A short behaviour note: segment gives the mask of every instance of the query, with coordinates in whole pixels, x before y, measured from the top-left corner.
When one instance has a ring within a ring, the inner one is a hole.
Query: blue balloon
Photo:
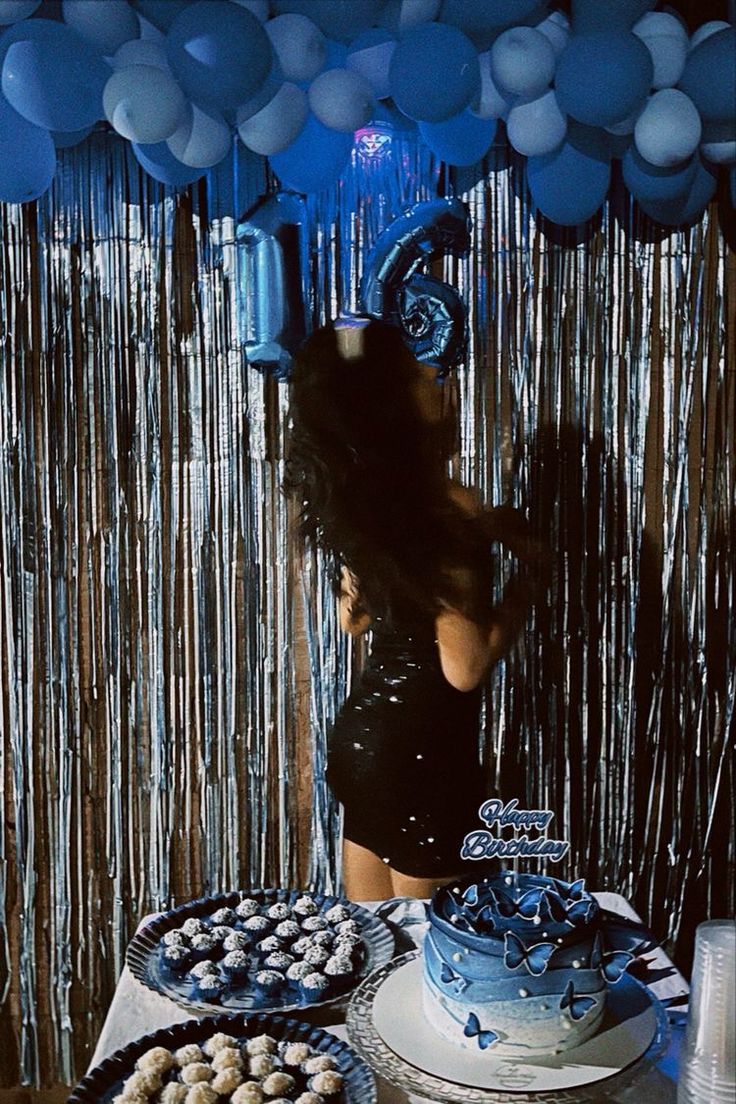
[[[275,0],[274,11],[276,15],[295,12],[307,16],[329,37],[343,43],[348,43],[354,38],[374,25],[385,0]]]
[[[185,186],[201,178],[207,171],[203,168],[194,168],[183,164],[176,159],[170,151],[166,142],[141,145],[136,143],[131,143],[134,154],[138,162],[150,175],[163,184],[175,186]]]
[[[575,33],[599,30],[628,30],[648,11],[655,6],[657,0],[572,0],[572,17],[573,29]]]
[[[638,201],[651,202],[678,200],[688,192],[696,172],[697,158],[693,157],[685,164],[672,169],[660,169],[644,160],[634,147],[630,145],[622,160],[623,178],[627,188]]]
[[[479,3],[478,0],[444,0],[441,11],[442,22],[457,27],[470,39],[479,51],[486,51],[500,31],[507,27],[522,24],[539,6],[539,0],[498,0]]]
[[[128,41],[139,38],[140,26],[137,16],[125,0],[108,0],[103,4],[88,0],[63,0],[62,8],[65,22],[101,53],[107,56],[113,55],[119,47]]]
[[[324,126],[310,113],[304,127],[293,143],[285,150],[269,158],[271,167],[285,187],[302,194],[316,192],[333,185],[338,179],[350,161],[354,138],[352,134],[336,131]]]
[[[736,27],[731,27],[713,33],[692,50],[688,57],[678,87],[690,97],[704,120],[709,122],[726,121],[736,121]]]
[[[655,221],[667,226],[675,227],[688,224],[698,220],[715,194],[717,186],[717,167],[709,165],[696,156],[695,161],[695,171],[687,189],[679,195],[658,200],[652,199],[638,199],[638,203],[644,212]]]
[[[578,225],[593,217],[605,200],[610,182],[611,172],[607,142],[601,132],[570,122],[567,139],[559,149],[549,154],[529,158],[527,162],[527,178],[534,203],[542,213],[554,223],[567,226]]]
[[[250,100],[268,79],[274,59],[271,43],[261,23],[250,11],[227,0],[199,0],[182,12],[173,22],[167,36],[167,53],[172,70],[192,99],[203,107],[209,106],[221,109],[233,109]]]
[[[56,170],[56,153],[52,139],[47,131],[34,125],[17,113],[4,97],[0,94],[0,202],[23,203],[38,198],[50,186]]]
[[[649,51],[641,40],[629,32],[592,32],[572,36],[558,60],[555,81],[556,96],[562,110],[580,122],[594,126],[607,126],[621,121],[634,112],[647,98],[653,75],[653,63]]]
[[[454,117],[438,123],[419,122],[418,127],[419,131],[427,145],[437,157],[451,165],[468,166],[480,161],[488,150],[496,134],[497,119],[484,120],[479,118],[467,109]]]
[[[131,0],[133,7],[156,28],[165,34],[170,28],[175,19],[189,6],[189,0]]]
[[[463,359],[467,344],[467,307],[456,289],[438,278],[418,273],[407,278],[401,287],[399,297],[399,315],[405,343],[417,361],[439,368],[438,378],[442,378]]]
[[[2,61],[2,91],[12,106],[29,121],[47,130],[79,130],[91,125],[103,116],[102,93],[112,70],[101,56],[72,29],[59,22],[43,19],[30,19],[9,29],[0,39],[0,57]]]
[[[83,128],[78,131],[55,131],[50,134],[52,138],[56,149],[70,148],[79,144],[87,138],[94,128],[91,126]]]
[[[400,110],[413,119],[429,122],[438,122],[455,116],[471,103],[480,93],[480,67],[476,50],[468,38],[455,28],[439,23],[426,23],[413,28],[400,38],[391,60],[389,81],[393,98]]]

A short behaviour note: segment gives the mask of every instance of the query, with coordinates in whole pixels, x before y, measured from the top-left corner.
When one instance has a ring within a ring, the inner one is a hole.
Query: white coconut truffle
[[[283,1060],[286,1065],[298,1067],[311,1056],[311,1049],[308,1044],[300,1042],[295,1042],[290,1044],[283,1050]]]
[[[213,961],[209,959],[204,959],[192,967],[188,972],[190,976],[198,979],[212,973],[217,973],[217,967]]]
[[[228,1095],[232,1093],[242,1084],[243,1078],[242,1070],[234,1066],[222,1069],[217,1074],[211,1083],[213,1090],[220,1095]]]
[[[339,978],[344,977],[349,977],[354,971],[354,967],[350,958],[343,955],[336,955],[328,959],[324,966],[324,971],[327,976]]]
[[[204,1043],[202,1048],[205,1054],[210,1057],[214,1057],[219,1052],[226,1048],[230,1049],[237,1048],[237,1040],[233,1037],[224,1033],[217,1033],[212,1036]]]
[[[213,1071],[209,1064],[205,1062],[195,1062],[182,1067],[180,1076],[183,1082],[188,1085],[192,1085],[211,1080],[213,1076]]]
[[[194,935],[202,933],[206,931],[206,927],[201,919],[192,917],[185,921],[181,928],[182,932],[191,938]]]
[[[158,1100],[159,1104],[184,1104],[185,1099],[189,1091],[187,1086],[178,1082],[171,1082],[164,1086],[159,1095]]]
[[[259,915],[254,915],[244,921],[244,926],[245,930],[255,935],[264,934],[270,930],[272,922],[267,917]]]
[[[310,1088],[314,1091],[324,1095],[331,1095],[340,1093],[343,1085],[343,1076],[337,1070],[326,1070],[326,1071],[315,1074],[310,1083]]]
[[[212,913],[211,918],[212,923],[216,925],[232,925],[236,919],[236,914],[234,910],[227,907],[223,907]]]
[[[260,910],[259,904],[254,900],[249,898],[245,898],[236,906],[235,913],[242,919],[247,919],[259,914]]]
[[[166,946],[180,945],[181,946],[188,946],[188,938],[184,932],[180,929],[174,929],[167,932],[162,936],[161,942]]]
[[[335,1069],[335,1060],[329,1055],[316,1055],[306,1060],[302,1068],[304,1072],[310,1075]]]
[[[242,1069],[244,1064],[243,1056],[240,1050],[237,1046],[225,1046],[216,1052],[212,1058],[211,1064],[213,1069],[218,1072],[227,1069],[233,1068]]]
[[[319,911],[318,907],[313,899],[307,896],[303,896],[296,900],[292,907],[292,911],[297,914],[305,917],[315,915]]]
[[[317,1093],[309,1091],[306,1091],[299,1096],[293,1104],[324,1104],[324,1098]]]
[[[276,902],[267,909],[267,915],[272,919],[279,921],[287,920],[291,915],[291,908],[284,902]]]
[[[222,945],[224,950],[228,952],[235,950],[245,950],[250,946],[251,942],[250,937],[243,932],[237,931],[232,931],[223,941]]]
[[[201,1062],[203,1055],[202,1049],[196,1044],[192,1043],[183,1046],[174,1052],[174,1062],[181,1068],[193,1063]]]
[[[335,930],[338,935],[349,934],[359,934],[360,928],[358,923],[355,920],[349,919],[335,925]]]
[[[324,914],[327,920],[334,924],[342,922],[350,919],[350,911],[343,905],[338,903],[326,910]]]
[[[240,1085],[231,1096],[231,1104],[263,1104],[265,1098],[263,1090],[258,1082],[248,1081]]]
[[[292,981],[301,981],[313,972],[313,968],[309,963],[302,961],[298,961],[289,966],[286,972],[287,978]]]
[[[313,932],[328,928],[328,922],[322,915],[308,915],[302,922],[302,929],[306,932]],[[350,921],[345,922],[349,923]]]
[[[209,1083],[201,1082],[192,1086],[187,1093],[185,1100],[185,1104],[216,1104],[218,1099],[218,1095]]]
[[[264,1054],[259,1054],[250,1058],[248,1064],[249,1075],[258,1078],[264,1078],[274,1070],[274,1060],[270,1055]]]
[[[120,1097],[121,1104],[148,1104],[150,1097],[140,1089],[127,1088],[124,1084],[122,1093]]]
[[[267,1076],[263,1082],[263,1086],[264,1093],[268,1096],[276,1096],[285,1094],[291,1091],[295,1084],[295,1079],[289,1074],[283,1071],[274,1071]]]
[[[273,953],[281,949],[283,945],[282,941],[274,935],[269,935],[257,943],[257,950],[264,955]]]
[[[123,1088],[123,1093],[141,1093],[147,1098],[152,1096],[160,1089],[162,1082],[160,1074],[149,1070],[138,1070],[126,1079]]]
[[[314,945],[307,950],[303,956],[304,961],[315,967],[324,965],[331,957],[329,952],[326,948],[316,945]]]
[[[254,1056],[260,1054],[264,1054],[271,1055],[276,1053],[277,1049],[277,1043],[275,1039],[267,1034],[263,1034],[249,1039],[246,1044],[246,1050],[249,1056]]]
[[[303,936],[291,945],[290,952],[298,955],[302,955],[311,947],[315,946],[315,944],[312,936],[306,935]]]

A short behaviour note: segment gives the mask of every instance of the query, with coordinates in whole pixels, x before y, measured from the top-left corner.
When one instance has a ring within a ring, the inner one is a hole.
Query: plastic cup
[[[677,1104],[736,1104],[736,921],[714,920],[700,924],[697,930],[690,999],[688,1027],[681,1057]]]

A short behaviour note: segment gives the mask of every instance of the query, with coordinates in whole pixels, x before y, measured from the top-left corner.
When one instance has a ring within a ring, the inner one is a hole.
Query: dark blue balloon
[[[521,24],[540,7],[539,0],[500,0],[481,2],[477,0],[443,0],[441,15],[442,22],[457,27],[471,40],[478,50],[483,51],[488,48],[500,31],[508,27]]]
[[[574,33],[598,30],[628,30],[648,11],[655,7],[656,0],[572,0],[572,24]]]
[[[483,158],[493,141],[497,127],[497,119],[484,120],[479,118],[467,109],[453,118],[437,123],[420,122],[417,127],[426,144],[438,158],[452,165],[467,166],[474,164]]]
[[[652,56],[643,41],[629,32],[591,32],[572,36],[558,60],[555,78],[555,94],[562,110],[578,121],[591,126],[608,126],[624,120],[642,105],[647,98],[653,76]]]
[[[326,36],[341,43],[348,43],[358,35],[372,27],[379,15],[385,0],[274,0],[274,14],[297,13],[307,16],[321,29]]]
[[[401,37],[392,56],[389,73],[389,82],[393,99],[401,111],[411,118],[429,122],[438,122],[455,116],[471,103],[480,93],[480,68],[477,52],[470,40],[457,29],[440,23],[426,23],[412,28]]]
[[[285,187],[304,194],[319,191],[333,185],[347,166],[350,160],[354,139],[353,134],[335,131],[324,126],[310,113],[303,129],[291,146],[269,158],[271,167]]]
[[[725,121],[736,122],[736,26],[715,32],[696,46],[689,55],[678,87],[690,97],[703,119],[709,122]]]
[[[405,343],[417,361],[439,368],[438,377],[442,378],[464,358],[467,342],[467,310],[465,304],[456,289],[438,278],[421,274],[415,274],[404,281],[399,292],[399,317]]]
[[[164,33],[168,32],[173,22],[189,5],[190,0],[131,0],[133,7],[156,28]]]
[[[534,203],[545,216],[553,222],[565,226],[579,225],[594,216],[605,200],[611,177],[608,146],[604,136],[591,128],[570,123],[567,139],[559,149],[547,155],[527,159],[527,178]]]
[[[17,113],[0,93],[0,202],[23,203],[38,198],[50,186],[56,170],[56,153],[52,139],[47,131],[34,125]]]
[[[697,157],[690,158],[686,164],[672,169],[660,169],[645,161],[632,144],[627,150],[622,160],[623,177],[627,188],[638,201],[658,201],[678,200],[688,192],[696,171]]]
[[[97,51],[70,27],[52,20],[42,19],[29,19],[13,26],[0,37],[0,61],[2,65],[2,90],[11,105],[28,120],[47,130],[79,130],[91,125],[104,116],[102,101],[103,90],[112,70]]]
[[[686,191],[678,196],[659,200],[638,199],[639,205],[646,214],[655,221],[670,227],[686,225],[698,220],[715,194],[717,186],[717,167],[709,164],[696,156],[694,174]]]
[[[268,79],[274,61],[271,43],[262,25],[253,13],[227,0],[199,0],[183,10],[173,22],[167,36],[167,53],[173,72],[192,99],[203,107],[209,105],[222,110],[236,108],[251,99]]]
[[[167,143],[163,142],[151,144],[143,144],[131,143],[134,154],[140,165],[153,177],[161,183],[174,186],[185,186],[199,179],[206,173],[206,169],[187,166],[178,161],[169,150]]]
[[[92,131],[93,127],[89,126],[76,131],[56,131],[51,133],[54,144],[57,149],[70,148],[79,144],[87,138]]]

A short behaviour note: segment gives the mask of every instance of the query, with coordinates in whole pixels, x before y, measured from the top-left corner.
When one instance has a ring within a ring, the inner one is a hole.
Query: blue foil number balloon
[[[438,366],[442,375],[455,366],[462,357],[465,345],[466,315],[465,307],[457,291],[441,281],[418,272],[421,266],[447,253],[462,255],[470,248],[470,221],[467,207],[457,199],[438,199],[416,204],[395,220],[379,237],[367,261],[360,292],[361,309],[366,313],[401,326],[407,345],[418,360]]]

